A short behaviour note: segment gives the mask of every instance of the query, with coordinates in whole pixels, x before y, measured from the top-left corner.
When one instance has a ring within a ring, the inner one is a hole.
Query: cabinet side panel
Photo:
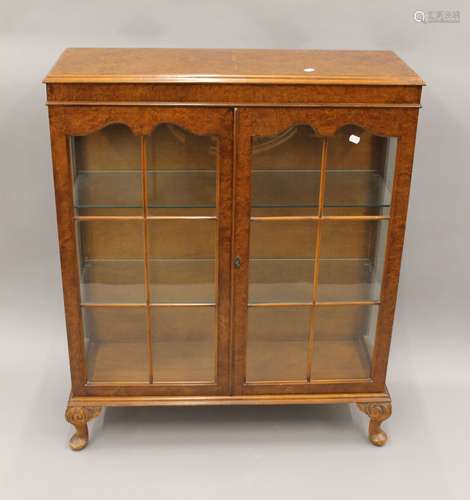
[[[53,108],[49,110],[52,158],[59,243],[65,314],[72,384],[72,391],[74,395],[84,395],[83,389],[86,381],[84,354],[84,346],[80,310],[80,295],[79,280],[77,264],[75,230],[73,222],[73,198],[67,136],[63,132],[60,125],[60,117]]]
[[[418,109],[414,112],[410,112],[403,116],[403,133],[399,138],[395,169],[395,177],[393,186],[391,216],[385,260],[381,297],[381,305],[378,320],[376,343],[373,360],[372,377],[378,384],[385,386],[386,373],[390,348],[393,324],[398,288],[409,198],[418,115]]]

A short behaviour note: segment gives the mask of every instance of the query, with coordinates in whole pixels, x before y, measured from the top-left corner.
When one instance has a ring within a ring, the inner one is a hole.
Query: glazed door
[[[56,185],[58,189],[58,210],[65,289],[72,291],[66,301],[69,340],[75,393],[92,395],[119,394],[137,394],[206,395],[227,393],[229,384],[229,322],[231,211],[232,114],[229,109],[147,108],[139,107],[52,108],[51,117]],[[58,131],[59,122],[66,130]]]
[[[409,178],[402,175],[410,169],[416,111],[392,109],[376,110],[310,108],[306,109],[243,109],[238,112],[238,159],[236,176],[235,259],[234,289],[235,389],[239,394],[336,392],[368,392],[384,390],[385,370],[391,330],[404,223],[403,219]],[[405,188],[393,198],[395,174],[399,169]],[[395,235],[387,250],[389,234]]]

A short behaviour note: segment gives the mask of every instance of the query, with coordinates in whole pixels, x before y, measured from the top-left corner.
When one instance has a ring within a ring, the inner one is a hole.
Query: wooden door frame
[[[66,323],[72,383],[72,396],[211,396],[228,394],[230,389],[230,293],[231,271],[232,196],[233,124],[233,110],[228,107],[213,108],[203,107],[113,106],[87,106],[57,105],[49,107],[49,115],[58,230]],[[136,136],[149,136],[158,124],[170,123],[180,126],[197,135],[215,135],[219,137],[217,167],[218,244],[217,323],[218,338],[216,355],[217,373],[217,383],[197,384],[185,383],[156,384],[140,383],[133,384],[87,383],[85,346],[80,303],[80,285],[75,234],[73,191],[69,146],[69,135],[87,135],[114,123],[125,124]]]
[[[240,267],[233,272],[232,312],[233,346],[233,369],[232,390],[235,395],[282,394],[370,393],[386,392],[385,381],[396,301],[409,195],[418,113],[418,108],[360,108],[356,107],[286,108],[238,108],[236,118],[236,161],[234,177],[234,231],[233,256],[240,256]],[[354,124],[376,135],[398,137],[394,179],[380,300],[379,312],[370,379],[361,381],[339,380],[331,383],[318,382],[289,384],[283,383],[247,383],[245,379],[248,288],[249,243],[251,192],[250,172],[251,168],[251,136],[268,136],[277,134],[295,125],[310,125],[319,136],[332,137],[341,126]]]

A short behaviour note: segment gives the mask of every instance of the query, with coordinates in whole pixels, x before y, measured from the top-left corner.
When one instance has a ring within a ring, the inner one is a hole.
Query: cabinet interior
[[[70,145],[80,273],[83,327],[87,346],[87,375],[90,383],[147,383],[151,369],[151,383],[213,383],[217,377],[217,338],[218,222],[217,218],[219,141],[217,136],[195,134],[173,123],[160,123],[144,141],[122,124],[113,124],[89,135],[70,137]],[[353,125],[344,126],[328,139],[328,157],[322,158],[325,139],[309,125],[296,125],[270,137],[253,136],[251,146],[251,193],[247,320],[246,383],[280,381],[299,383],[341,379],[369,379],[371,363],[393,179],[394,139],[380,137]],[[141,163],[144,148],[145,168]]]

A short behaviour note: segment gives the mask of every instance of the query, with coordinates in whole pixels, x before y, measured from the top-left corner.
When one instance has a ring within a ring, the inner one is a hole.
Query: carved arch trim
[[[383,136],[393,136],[400,137],[413,131],[416,122],[418,110],[405,108],[377,108],[372,109],[354,108],[261,108],[251,109],[246,108],[240,110],[240,128],[250,135],[269,136],[280,134],[290,127],[302,125],[310,126],[314,131],[316,136],[330,137],[336,134],[338,130],[348,125],[355,125],[374,135]]]
[[[121,124],[127,126],[135,136],[150,135],[157,126],[164,123],[176,125],[196,135],[219,135],[223,132],[228,132],[232,127],[232,110],[227,108],[148,107],[136,106],[111,106],[107,107],[99,106],[78,107],[70,106],[59,106],[49,108],[51,125],[66,135],[87,135],[113,124]]]

